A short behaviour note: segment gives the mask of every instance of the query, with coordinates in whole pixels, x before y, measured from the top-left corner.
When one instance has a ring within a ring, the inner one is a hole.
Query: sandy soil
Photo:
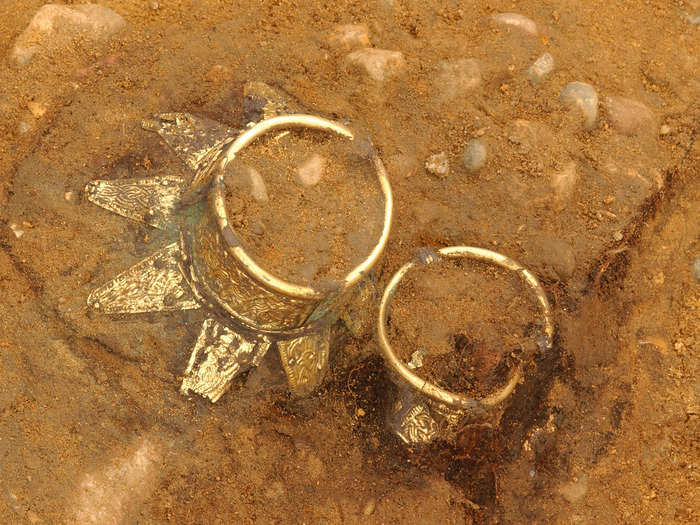
[[[104,0],[127,20],[128,29],[103,46],[74,45],[45,54],[18,68],[6,56],[43,1],[23,0],[0,4],[0,228],[0,514],[6,523],[698,523],[698,283],[692,272],[700,235],[698,27],[687,18],[699,9],[697,1],[483,2],[379,0],[361,3],[280,0],[256,2]],[[127,221],[88,203],[81,191],[89,180],[186,169],[154,135],[141,130],[140,120],[156,112],[189,110],[238,127],[242,84],[248,80],[268,81],[320,115],[351,119],[367,129],[389,170],[397,212],[379,286],[422,245],[476,244],[504,252],[538,273],[556,310],[557,334],[554,350],[534,366],[513,395],[497,429],[487,433],[466,428],[455,445],[407,452],[383,426],[388,381],[373,340],[338,339],[327,384],[309,400],[290,400],[274,353],[215,404],[178,394],[179,379],[202,318],[200,312],[108,317],[89,313],[84,302],[90,290],[168,242],[166,234]],[[366,23],[372,47],[402,52],[404,61],[392,77],[379,82],[348,62],[347,51],[328,43],[327,34],[337,24]],[[575,80],[594,85],[602,104],[594,129],[583,130],[579,113],[566,110],[557,97],[563,86]],[[617,95],[643,103],[651,113],[631,136],[605,99]],[[474,174],[461,167],[461,151],[475,137],[488,147],[487,165]],[[537,22],[538,35],[494,24],[490,14],[518,12]],[[480,66],[480,81],[455,81],[455,69],[442,61],[474,58]],[[555,69],[535,85],[523,73],[545,51],[554,57]],[[440,177],[425,171],[426,157],[443,152],[450,172]]]

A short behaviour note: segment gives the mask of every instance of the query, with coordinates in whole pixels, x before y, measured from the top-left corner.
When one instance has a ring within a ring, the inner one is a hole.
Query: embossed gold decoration
[[[243,90],[249,105],[260,109],[259,122],[251,122],[245,130],[235,130],[211,120],[184,113],[165,113],[144,121],[143,128],[157,132],[191,170],[183,177],[172,175],[135,179],[93,181],[86,186],[86,195],[90,201],[117,214],[168,231],[177,231],[178,240],[140,262],[90,294],[88,305],[105,313],[130,313],[204,308],[208,314],[193,348],[181,387],[182,393],[195,392],[215,402],[224,394],[233,378],[258,364],[270,345],[277,345],[292,392],[297,395],[309,395],[321,382],[328,367],[330,327],[349,300],[357,301],[356,288],[367,280],[380,259],[389,235],[393,205],[391,191],[383,163],[373,151],[371,157],[385,202],[383,231],[371,253],[332,290],[318,290],[284,281],[267,272],[248,255],[228,221],[222,191],[224,170],[240,151],[260,136],[273,130],[313,127],[354,141],[354,133],[343,124],[311,115],[285,113],[299,108],[271,87],[261,83],[248,83]],[[206,191],[208,197],[207,206],[202,209],[198,202]]]
[[[429,440],[438,438],[449,439],[464,418],[484,419],[511,394],[522,377],[523,369],[522,361],[514,370],[505,386],[483,398],[476,399],[445,390],[421,377],[402,362],[389,343],[386,329],[391,301],[400,282],[409,270],[421,264],[432,264],[443,258],[447,259],[470,258],[497,265],[517,273],[534,293],[541,311],[544,340],[540,347],[541,351],[550,350],[553,340],[554,326],[551,308],[545,292],[534,275],[515,261],[499,253],[476,247],[455,246],[439,249],[435,256],[430,255],[404,264],[392,277],[385,290],[380,304],[377,329],[380,346],[385,362],[391,371],[390,375],[399,388],[399,400],[395,403],[389,418],[389,426],[405,443],[414,444],[426,442],[426,436],[432,436]],[[425,429],[437,429],[434,433]]]

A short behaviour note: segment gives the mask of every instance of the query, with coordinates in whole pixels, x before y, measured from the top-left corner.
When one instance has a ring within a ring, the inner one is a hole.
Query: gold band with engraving
[[[395,353],[389,342],[386,329],[390,304],[396,292],[397,286],[409,270],[419,265],[419,262],[411,261],[402,266],[392,277],[385,290],[380,304],[377,327],[379,343],[385,360],[392,370],[416,390],[434,400],[458,409],[469,409],[479,404],[494,406],[505,400],[512,392],[522,376],[522,362],[517,366],[505,386],[481,399],[473,399],[458,393],[448,391],[422,378],[410,370]],[[534,292],[541,311],[546,339],[546,349],[551,348],[554,329],[553,317],[548,299],[544,290],[534,275],[515,261],[499,253],[477,247],[461,246],[453,246],[437,250],[440,256],[453,259],[470,258],[491,263],[518,273]],[[428,264],[435,262],[429,258]]]
[[[355,135],[346,125],[316,116],[295,114],[275,117],[264,120],[242,133],[222,152],[210,192],[210,211],[213,215],[214,221],[209,217],[204,217],[195,234],[195,250],[205,261],[200,265],[201,271],[208,273],[203,279],[218,304],[249,327],[259,330],[292,334],[300,331],[312,321],[318,320],[337,307],[335,300],[359,282],[379,261],[390,233],[393,205],[393,199],[386,171],[381,160],[372,148],[370,156],[384,200],[384,220],[381,235],[369,255],[346,275],[331,297],[328,292],[288,282],[269,273],[250,257],[232,227],[225,206],[223,181],[226,166],[247,146],[261,136],[273,130],[298,127],[316,129],[334,133],[355,141]],[[210,231],[213,225],[216,232]]]

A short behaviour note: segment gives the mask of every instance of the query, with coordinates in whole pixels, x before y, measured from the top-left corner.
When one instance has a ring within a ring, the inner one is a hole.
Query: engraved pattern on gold
[[[229,389],[232,379],[239,374],[246,371],[252,367],[257,366],[269,348],[271,343],[268,338],[262,337],[252,340],[247,339],[213,319],[209,318],[205,320],[191,355],[180,390],[183,395],[191,391],[208,398],[215,403]]]
[[[173,219],[173,213],[183,193],[184,180],[180,177],[167,175],[148,178],[132,178],[116,180],[95,180],[88,183],[85,189],[88,200],[106,209],[125,217],[136,221],[145,223],[160,229],[167,229],[168,225]]]
[[[205,168],[207,163],[212,161],[211,150],[220,151],[226,143],[231,142],[240,132],[207,118],[193,116],[187,113],[162,113],[142,122],[142,127],[147,130],[157,132],[163,139],[190,168],[196,172],[201,168]]]
[[[269,330],[279,330],[296,328],[302,325],[314,307],[314,301],[300,299],[276,293],[265,288],[254,280],[240,268],[235,258],[228,255],[222,238],[212,220],[204,217],[195,228],[195,245],[196,255],[202,258],[204,264],[200,271],[206,272],[206,281],[223,303],[253,327]]]
[[[400,430],[396,433],[406,444],[413,444],[428,443],[436,438],[438,434],[438,426],[427,407],[422,404],[417,404],[409,409],[402,419],[400,425]]]
[[[195,299],[178,266],[178,260],[180,253],[178,243],[172,243],[133,266],[90,294],[87,301],[88,305],[105,313],[135,313],[196,309],[201,307]]]
[[[373,323],[376,317],[376,312],[379,302],[373,278],[369,275],[357,284],[358,288],[355,292],[347,305],[341,312],[340,317],[344,324],[355,338],[363,338],[371,333],[374,327]]]
[[[289,381],[291,391],[298,396],[304,396],[309,394],[320,385],[327,370],[330,336],[330,327],[326,326],[319,332],[289,340],[284,340],[277,343],[279,349],[281,360]]]

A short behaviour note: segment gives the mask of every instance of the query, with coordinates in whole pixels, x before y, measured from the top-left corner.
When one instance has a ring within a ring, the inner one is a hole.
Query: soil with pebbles
[[[243,245],[257,263],[274,275],[295,283],[323,288],[341,280],[356,266],[366,259],[380,239],[384,218],[383,198],[373,163],[358,150],[356,142],[315,131],[293,131],[262,138],[239,154],[229,167],[230,172],[225,180],[227,186],[226,203],[230,219],[239,233]],[[267,189],[262,192],[256,190],[251,176]]]

